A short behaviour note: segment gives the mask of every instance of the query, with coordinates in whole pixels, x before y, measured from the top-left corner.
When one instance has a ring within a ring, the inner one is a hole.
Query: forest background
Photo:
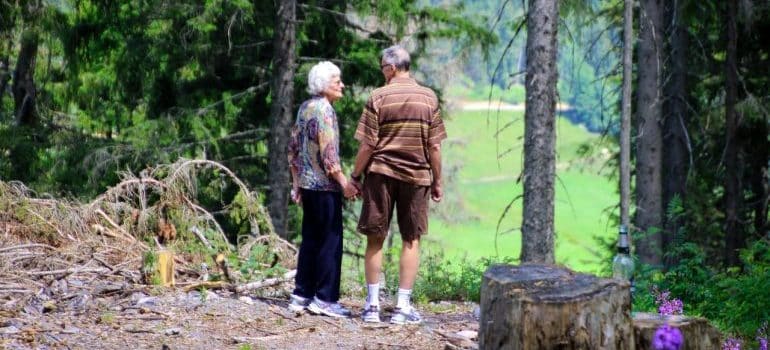
[[[278,2],[253,0],[191,2],[167,0],[128,1],[0,0],[0,181],[20,182],[39,195],[88,201],[132,174],[137,176],[182,158],[213,160],[229,168],[270,208],[275,234],[296,241],[301,212],[270,193],[276,189],[270,159],[283,156],[283,151],[268,147],[275,133],[275,79],[279,52]],[[646,247],[638,270],[636,310],[653,309],[652,285],[684,300],[686,313],[707,316],[725,331],[750,339],[770,317],[770,256],[768,222],[768,80],[770,76],[770,4],[766,1],[686,1],[658,2],[659,33],[654,64],[661,73],[660,83],[652,88],[662,105],[653,120],[662,127],[659,169],[663,191],[657,195],[659,211],[653,225],[636,225],[635,242],[658,241],[653,250]],[[477,299],[481,271],[492,262],[517,260],[523,114],[495,109],[498,102],[523,103],[527,4],[519,1],[378,1],[304,1],[297,3],[295,64],[291,111],[308,96],[304,91],[306,71],[318,60],[329,59],[341,66],[348,90],[335,107],[340,118],[342,158],[350,160],[357,146],[352,136],[366,93],[383,82],[377,67],[381,48],[402,41],[413,51],[418,80],[441,91],[452,138],[447,151],[447,200],[433,210],[431,226],[436,228],[437,251],[427,256],[419,291],[424,299],[456,298]],[[579,270],[607,275],[614,240],[620,99],[623,5],[621,1],[561,1],[558,99],[565,105],[557,131],[560,194],[557,194],[557,261]],[[221,171],[195,173],[199,205],[212,213],[232,242],[255,232],[245,221],[247,209],[239,187],[228,182]],[[348,209],[348,257],[360,255],[361,239],[352,232],[356,209]],[[487,112],[461,112],[460,101],[485,100],[493,107]],[[649,0],[636,7],[637,22],[648,17]],[[469,242],[479,245],[478,251],[457,255]],[[637,73],[650,63],[635,55]],[[636,85],[636,94],[649,93],[646,86]],[[634,124],[637,131],[646,116],[638,115]],[[635,196],[648,196],[637,187]],[[494,182],[472,183],[493,177]]]

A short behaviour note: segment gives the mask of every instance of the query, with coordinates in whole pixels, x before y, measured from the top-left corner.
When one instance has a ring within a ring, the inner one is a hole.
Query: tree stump
[[[704,318],[683,316],[679,315],[661,316],[657,314],[645,313],[636,313],[633,317],[633,323],[637,350],[644,350],[653,349],[652,342],[656,330],[661,326],[667,323],[672,327],[678,328],[682,333],[684,340],[682,350],[713,349],[719,349],[721,345],[722,339],[721,333]]]
[[[480,349],[534,349],[611,349],[634,350],[635,346],[631,315],[630,285],[622,281],[610,279],[601,279],[591,275],[576,273],[567,269],[548,265],[494,265],[485,272],[481,290]]]

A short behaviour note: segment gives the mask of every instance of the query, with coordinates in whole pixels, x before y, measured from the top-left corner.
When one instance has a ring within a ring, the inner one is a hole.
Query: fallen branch
[[[204,281],[202,282],[198,282],[188,285],[182,289],[186,292],[202,288],[209,289],[232,289],[232,285],[230,283],[223,281]]]
[[[25,271],[24,273],[28,275],[35,276],[40,276],[62,274],[74,274],[86,272],[106,273],[111,271],[105,268],[69,268],[67,269],[56,270],[46,271]]]
[[[269,278],[261,281],[253,282],[236,286],[236,292],[241,293],[247,291],[258,289],[279,284],[290,280],[294,278],[297,272],[296,270],[291,270],[283,275],[282,277]]]
[[[57,249],[47,244],[21,244],[23,245],[12,246],[10,247],[0,248],[0,253],[19,249],[34,248],[39,248],[37,247],[53,250]]]

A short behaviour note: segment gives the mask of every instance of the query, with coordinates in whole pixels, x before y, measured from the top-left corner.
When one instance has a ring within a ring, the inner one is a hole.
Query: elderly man
[[[440,142],[447,137],[442,120],[437,97],[431,89],[419,85],[409,76],[410,58],[408,51],[399,46],[393,46],[383,50],[380,68],[386,81],[386,85],[373,91],[366,104],[354,136],[360,144],[351,178],[357,186],[362,188],[363,203],[357,230],[368,237],[365,255],[365,272],[368,288],[368,294],[362,318],[368,322],[380,322],[379,307],[379,276],[382,266],[382,247],[389,230],[390,221],[395,207],[402,240],[399,287],[396,309],[390,323],[401,324],[416,324],[421,322],[421,317],[411,304],[411,291],[415,281],[419,265],[419,245],[421,236],[428,233],[428,196],[438,203],[442,199]],[[360,180],[365,173],[365,179],[362,186]]]

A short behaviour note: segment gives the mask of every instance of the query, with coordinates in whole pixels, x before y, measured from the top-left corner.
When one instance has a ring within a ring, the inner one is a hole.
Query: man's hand
[[[435,202],[439,202],[442,200],[443,196],[443,191],[440,183],[436,182],[434,182],[434,183],[431,187],[431,199]]]

